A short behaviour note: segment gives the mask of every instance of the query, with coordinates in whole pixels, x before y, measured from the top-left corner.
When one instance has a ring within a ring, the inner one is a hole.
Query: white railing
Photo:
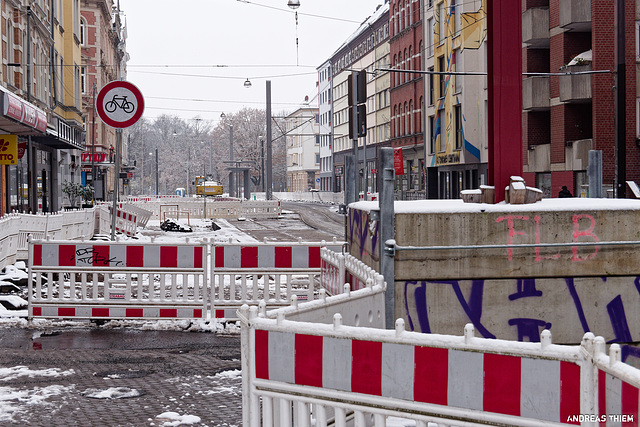
[[[321,254],[322,262],[322,285],[332,296],[344,292],[343,283],[350,283],[350,290],[355,290],[365,288],[368,282],[375,283],[378,279],[379,274],[374,270],[356,258],[349,254],[345,254],[333,251],[322,250]]]
[[[164,197],[153,198],[149,197],[127,198],[126,205],[140,208],[150,212],[153,219],[163,221],[165,217],[174,218],[179,215],[187,215],[191,218],[237,218],[241,217],[248,218],[276,218],[281,215],[282,211],[279,200],[267,201],[244,200],[225,198],[197,198],[175,197],[170,198]]]
[[[462,337],[405,331],[403,319],[397,319],[395,330],[346,325],[332,307],[338,298],[346,299],[344,294],[265,313],[264,308],[244,306],[239,312],[242,328],[243,426],[385,426],[389,416],[410,420],[423,427],[433,422],[439,425],[502,425],[525,426],[576,424],[594,426],[600,421],[607,425],[620,425],[622,421],[638,423],[638,389],[640,385],[640,371],[620,362],[620,346],[612,344],[609,357],[604,354],[605,341],[588,332],[579,346],[552,345],[550,331],[543,331],[540,343],[518,342],[474,337],[474,326],[468,323]],[[372,290],[364,289],[350,293],[352,297],[364,292],[370,292],[369,306],[376,310]],[[305,310],[296,320],[291,315]],[[351,306],[342,300],[345,311]],[[330,317],[333,323],[323,325]],[[365,298],[359,306],[367,306]],[[598,406],[606,401],[606,407]]]

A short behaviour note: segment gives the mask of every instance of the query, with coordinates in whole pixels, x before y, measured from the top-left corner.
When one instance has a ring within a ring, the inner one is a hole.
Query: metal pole
[[[265,182],[265,173],[264,166],[265,168],[264,149],[264,139],[261,139],[261,181],[262,191],[264,192],[266,187]]]
[[[209,172],[211,179],[213,176],[212,160],[213,156],[212,154],[213,150],[213,139],[211,139],[210,142],[209,164]]]
[[[113,196],[112,211],[111,240],[115,242],[116,218],[117,214],[118,192],[118,182],[120,170],[120,154],[122,138],[122,129],[118,128],[116,131],[116,154],[114,176],[114,189]]]
[[[344,195],[345,205],[348,205],[357,201],[356,185],[354,179],[346,179],[344,185]],[[344,172],[346,177],[352,177],[355,169],[356,169],[355,160],[355,156],[351,154],[352,155],[345,155],[344,158],[345,171]]]
[[[95,80],[93,84],[92,97],[92,137],[91,139],[92,143],[91,160],[92,182],[93,190],[92,201],[92,205],[95,205],[95,197],[96,187],[95,183],[96,179],[95,160],[95,104],[96,84]]]
[[[358,167],[359,163],[358,158],[358,127],[357,123],[358,103],[358,92],[357,73],[353,70],[350,77],[352,80],[352,104],[353,106],[351,119],[352,123],[353,134],[351,135],[353,147],[352,150],[354,158],[355,166],[351,175],[347,174],[345,176],[350,178],[354,181],[355,189],[355,199],[346,202],[347,204],[353,201],[354,202],[359,200],[360,185]]]
[[[27,151],[28,189],[29,187],[28,196],[29,211],[32,213],[37,213],[37,177],[35,161],[35,150],[33,146],[31,136],[28,136]],[[31,25],[31,7],[27,5],[27,53],[26,76],[26,86],[27,102],[30,102],[31,98]]]
[[[387,253],[385,249],[387,242],[392,243],[395,247],[395,230],[394,193],[394,167],[393,148],[388,147],[380,148],[380,163],[382,171],[382,187],[380,191],[379,203],[380,213],[380,233],[381,243],[379,247],[380,270],[387,284],[385,295],[385,323],[387,329],[393,329],[395,324],[395,260],[394,255]]]
[[[616,57],[615,124],[616,128],[615,143],[616,168],[615,173],[615,198],[626,198],[626,94],[625,37],[625,0],[616,0],[616,7],[615,21],[616,31]]]
[[[159,193],[159,165],[158,148],[156,148],[155,151],[156,171],[156,175],[155,177],[156,179],[155,192],[157,196]]]
[[[233,168],[230,173],[230,191],[232,197],[238,197],[239,193],[237,187],[237,179],[236,174]],[[229,127],[229,135],[230,151],[229,160],[232,162],[234,159],[233,135],[233,127],[231,124]],[[234,167],[233,163],[230,163],[232,167]]]
[[[266,122],[267,151],[266,168],[267,166],[266,186],[267,184],[266,193],[266,200],[272,200],[272,185],[273,187],[272,178],[272,130],[271,119],[272,121],[271,112],[271,81],[267,79],[266,84],[266,116],[267,124]]]
[[[188,147],[188,151],[187,168],[187,173],[186,192],[188,197],[190,194],[190,188],[189,183],[190,185],[189,179],[189,175],[190,169],[189,171],[190,165],[190,147]]]

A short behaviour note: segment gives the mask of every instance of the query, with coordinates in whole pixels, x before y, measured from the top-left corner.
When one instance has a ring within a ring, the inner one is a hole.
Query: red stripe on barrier
[[[274,268],[292,268],[292,248],[289,246],[275,246],[274,251]]]
[[[93,266],[110,266],[109,258],[110,260],[110,247],[105,245],[93,245]]]
[[[483,403],[483,410],[498,413],[517,416],[520,416],[521,367],[521,357],[484,353],[484,380]]]
[[[323,353],[323,337],[310,335],[296,334],[295,337],[295,384],[318,387],[322,387],[323,363],[322,357]]]
[[[605,418],[607,414],[606,409],[606,374],[603,370],[598,370],[598,401],[599,415],[601,418],[604,414]],[[606,426],[606,419],[604,422],[600,422],[600,426]]]
[[[178,248],[175,246],[160,246],[160,267],[166,268],[167,267],[177,267],[177,260]]]
[[[215,310],[215,318],[224,318],[225,316],[225,314],[224,309],[218,309],[220,310]]]
[[[59,266],[75,266],[76,264],[75,256],[76,246],[74,245],[58,245],[58,260]]]
[[[321,263],[320,250],[321,248],[318,246],[312,246],[308,248],[309,252],[309,256],[308,265],[309,268],[319,268]]]
[[[164,318],[173,318],[177,317],[177,309],[159,309],[159,317]]]
[[[125,312],[125,317],[143,317],[143,309],[141,308],[127,308]]]
[[[41,316],[42,314],[42,307],[33,307],[32,312],[34,317],[35,316]]]
[[[638,416],[639,393],[639,389],[625,382],[622,382],[621,397],[621,415],[627,415],[633,417],[634,423],[630,423],[629,425],[638,425]]]
[[[33,265],[41,266],[42,264],[42,244],[38,244],[33,246]]]
[[[194,309],[193,317],[196,318],[201,318],[203,317],[202,313],[202,309]]]
[[[255,330],[255,360],[256,378],[265,379],[269,379],[269,371],[268,348],[268,331],[262,330]]]
[[[194,268],[202,268],[203,266],[203,248],[201,247],[195,247],[194,250]]]
[[[73,307],[62,307],[58,308],[58,316],[64,316],[71,317],[75,317],[75,308]]]
[[[241,268],[258,268],[258,247],[252,246],[242,246],[241,249]]]
[[[357,392],[380,396],[381,392],[382,345],[382,343],[369,341],[353,340],[352,343],[351,383],[352,387],[352,392]]]
[[[427,403],[446,405],[448,404],[447,391],[448,393],[448,349],[440,348],[422,347],[416,346],[414,354],[415,367],[414,376],[414,400]]]
[[[126,263],[127,267],[144,267],[144,246],[126,246]]]
[[[109,317],[109,308],[92,308],[92,316],[95,317]]]
[[[216,246],[215,249],[215,260],[214,267],[219,268],[224,268],[224,247],[220,246]]]
[[[580,368],[578,365],[571,363],[562,361],[560,364],[560,421],[569,423],[570,424],[581,424],[577,421],[568,422],[569,416],[577,415],[581,414],[580,407],[580,394],[581,390],[580,383]]]

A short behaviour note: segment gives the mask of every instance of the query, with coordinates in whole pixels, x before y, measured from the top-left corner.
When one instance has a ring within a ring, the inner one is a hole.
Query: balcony
[[[560,0],[559,21],[559,26],[567,30],[582,32],[587,32],[591,31],[591,0]]]
[[[550,94],[549,77],[543,77],[545,76],[538,77],[536,76],[523,79],[523,109],[529,111],[546,110],[550,108],[550,100],[549,96]]]
[[[531,8],[522,13],[522,41],[530,47],[535,48],[548,48],[550,43],[549,20],[549,12],[548,8]]]
[[[592,78],[590,74],[580,74],[576,75],[565,75],[559,77],[559,82],[560,102],[574,102],[578,103],[591,101],[592,97]],[[587,71],[591,71],[591,65],[583,65],[577,66],[567,67],[567,71],[574,72]]]

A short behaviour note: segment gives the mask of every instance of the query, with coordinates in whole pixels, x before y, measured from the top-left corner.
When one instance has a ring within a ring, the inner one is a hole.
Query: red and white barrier
[[[464,337],[427,334],[405,331],[402,319],[396,321],[396,330],[346,326],[332,306],[349,296],[340,295],[267,312],[245,306],[239,313],[242,324],[243,371],[248,373],[243,382],[243,425],[251,427],[262,425],[305,425],[328,426],[332,417],[337,425],[346,425],[346,414],[351,412],[356,424],[373,419],[375,426],[385,426],[387,416],[409,419],[424,427],[430,422],[448,425],[502,425],[525,426],[552,425],[594,425],[613,426],[638,425],[639,407],[640,370],[620,362],[620,346],[612,344],[610,357],[604,354],[604,339],[587,332],[580,346],[552,345],[550,331],[543,331],[540,343],[495,340],[473,337],[473,325],[466,325]],[[352,298],[370,290],[366,289],[350,293]],[[333,315],[333,326],[326,321]]]
[[[34,243],[31,261],[32,266],[43,267],[51,266],[70,267],[100,267],[123,268],[139,267],[146,268],[184,268],[199,269],[203,268],[204,246],[191,245],[123,244],[110,243],[90,244],[86,243],[74,244],[43,241],[39,243]]]
[[[64,241],[35,241],[30,244],[29,275],[34,277],[34,283],[29,281],[29,317],[62,318],[137,319],[162,319],[173,318],[190,319],[207,317],[208,288],[207,281],[206,245],[177,244],[173,245],[153,244],[131,244],[118,242],[98,243],[79,243]]]

